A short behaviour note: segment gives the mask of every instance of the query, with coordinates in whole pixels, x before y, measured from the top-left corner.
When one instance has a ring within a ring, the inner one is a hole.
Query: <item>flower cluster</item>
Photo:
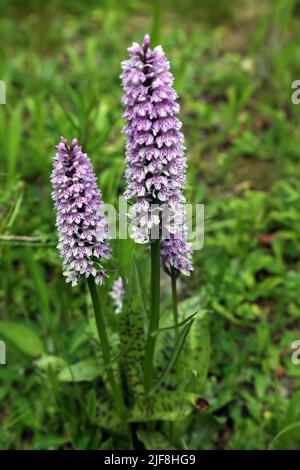
[[[185,227],[177,234],[170,234],[169,239],[162,240],[160,249],[163,265],[169,274],[173,268],[177,274],[181,272],[183,274],[189,276],[193,269],[191,260],[192,258],[192,251],[191,244],[186,241],[187,236]]]
[[[77,142],[77,139],[73,139],[70,147],[64,137],[56,147],[57,151],[53,161],[53,169],[51,180],[54,190],[52,194],[57,212],[56,224],[58,228],[59,240],[58,249],[63,260],[64,272],[67,282],[76,285],[80,278],[92,275],[98,284],[103,284],[105,273],[100,262],[101,258],[110,258],[110,252],[106,222],[103,213],[103,204],[100,191],[97,187],[96,178],[93,172],[92,166],[87,154],[83,153]]]
[[[147,242],[152,238],[153,228],[158,227],[161,240],[161,252],[163,264],[166,269],[172,267],[188,275],[192,269],[191,260],[191,248],[186,239],[186,231],[184,225],[185,212],[184,208],[185,200],[183,193],[185,182],[186,161],[184,153],[184,138],[180,130],[182,125],[176,115],[179,111],[179,105],[176,101],[177,95],[173,87],[174,79],[167,60],[161,46],[150,49],[150,36],[146,35],[142,46],[135,43],[128,49],[130,58],[122,63],[123,72],[121,76],[125,93],[122,99],[123,104],[126,108],[124,116],[127,122],[124,131],[126,138],[126,175],[127,184],[126,197],[134,201],[130,211],[130,216],[133,227],[133,238],[138,242],[143,243]],[[168,220],[163,228],[162,224],[162,206],[168,207]],[[168,236],[162,237],[162,232],[167,228]]]
[[[113,299],[115,307],[115,313],[117,314],[121,313],[123,305],[124,294],[125,294],[124,288],[123,281],[121,277],[118,278],[118,279],[113,282],[112,288],[109,294],[112,299]]]

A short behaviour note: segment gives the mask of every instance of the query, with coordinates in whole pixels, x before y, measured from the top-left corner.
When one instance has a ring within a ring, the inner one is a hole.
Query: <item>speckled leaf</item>
[[[125,290],[125,296],[123,313],[121,317],[120,333],[122,349],[122,356],[124,368],[126,371],[128,386],[134,396],[144,393],[143,378],[144,355],[145,345],[144,327],[145,317],[140,296],[138,295],[137,278],[135,263],[133,263],[132,273],[130,280],[126,285]]]
[[[194,408],[198,397],[197,395],[184,392],[165,392],[167,393],[154,394],[154,395],[139,397],[136,401],[129,420],[131,422],[146,422],[158,420],[176,421],[177,420],[182,419],[190,414]]]
[[[109,430],[114,430],[120,427],[120,419],[113,401],[106,398],[101,397],[97,404],[97,408],[96,412],[97,416],[95,421],[101,428]]]
[[[170,450],[174,449],[174,445],[172,445],[168,439],[161,433],[156,431],[151,432],[141,428],[139,428],[137,432],[137,436],[138,438],[144,445],[147,450]]]

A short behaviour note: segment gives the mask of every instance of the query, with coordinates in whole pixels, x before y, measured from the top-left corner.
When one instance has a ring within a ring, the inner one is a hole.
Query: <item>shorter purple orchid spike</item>
[[[91,163],[89,158],[78,145],[77,139],[73,139],[69,147],[66,138],[61,137],[61,142],[56,146],[57,152],[53,160],[53,169],[51,180],[54,190],[52,194],[57,212],[56,225],[58,229],[59,239],[58,249],[63,260],[64,273],[67,282],[71,282],[74,287],[82,277],[93,276],[97,284],[103,284],[105,272],[101,264],[101,258],[110,258],[111,254],[108,239],[107,224],[103,212],[103,203],[101,193],[97,186]]]

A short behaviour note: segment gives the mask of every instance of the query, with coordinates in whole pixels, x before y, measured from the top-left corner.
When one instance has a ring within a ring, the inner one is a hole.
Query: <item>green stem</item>
[[[91,295],[96,323],[99,339],[101,344],[104,364],[107,376],[110,386],[113,397],[120,412],[120,414],[124,414],[125,410],[120,390],[115,380],[114,374],[112,368],[110,354],[110,349],[105,323],[104,317],[102,312],[101,305],[97,292],[95,283],[94,278],[90,277],[87,279],[89,290]]]
[[[171,271],[171,277],[172,297],[172,303],[173,317],[174,325],[177,325],[179,322],[178,309],[178,305],[177,284],[177,275],[175,270],[172,266]],[[175,327],[174,331],[175,337],[175,345],[177,340],[179,331],[178,327]],[[178,377],[178,371],[177,362],[175,367],[177,379]]]
[[[172,267],[171,277],[172,295],[172,302],[173,316],[174,324],[177,325],[179,321],[178,318],[178,305],[177,286],[177,277]],[[175,328],[175,335],[177,338],[178,329],[179,328]]]
[[[151,243],[151,300],[150,321],[149,325],[145,356],[145,361],[144,382],[146,391],[150,390],[152,385],[154,366],[154,356],[156,336],[151,334],[158,329],[159,325],[160,297],[160,244],[159,239]]]
[[[151,40],[152,46],[156,46],[161,43],[160,42],[161,21],[161,0],[154,0],[153,3],[152,25],[151,36]]]

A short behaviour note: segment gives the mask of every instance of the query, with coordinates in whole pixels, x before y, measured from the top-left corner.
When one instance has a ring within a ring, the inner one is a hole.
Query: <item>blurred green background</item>
[[[120,78],[120,62],[127,57],[126,48],[134,41],[141,42],[144,34],[149,31],[155,44],[161,43],[170,61],[180,99],[188,162],[187,196],[190,202],[205,204],[205,247],[194,253],[195,272],[190,278],[181,280],[180,299],[200,293],[204,306],[211,310],[212,351],[208,378],[202,394],[211,406],[200,414],[182,446],[193,449],[266,449],[279,431],[300,420],[300,367],[291,362],[291,343],[300,338],[300,276],[300,107],[291,103],[291,83],[300,77],[300,0],[165,0],[150,2],[135,0],[40,1],[0,0],[0,79],[6,82],[6,105],[0,105],[0,338],[7,341],[7,365],[0,365],[0,449],[96,449],[102,432],[92,419],[97,383],[88,381],[72,384],[59,380],[54,372],[47,375],[38,358],[45,352],[71,364],[89,357],[92,347],[83,334],[86,324],[87,298],[83,287],[72,289],[64,281],[56,248],[55,215],[50,197],[51,158],[60,136],[77,137],[91,157],[105,201],[114,203],[123,190],[124,149]],[[296,427],[274,442],[271,447],[300,448],[300,428]]]

